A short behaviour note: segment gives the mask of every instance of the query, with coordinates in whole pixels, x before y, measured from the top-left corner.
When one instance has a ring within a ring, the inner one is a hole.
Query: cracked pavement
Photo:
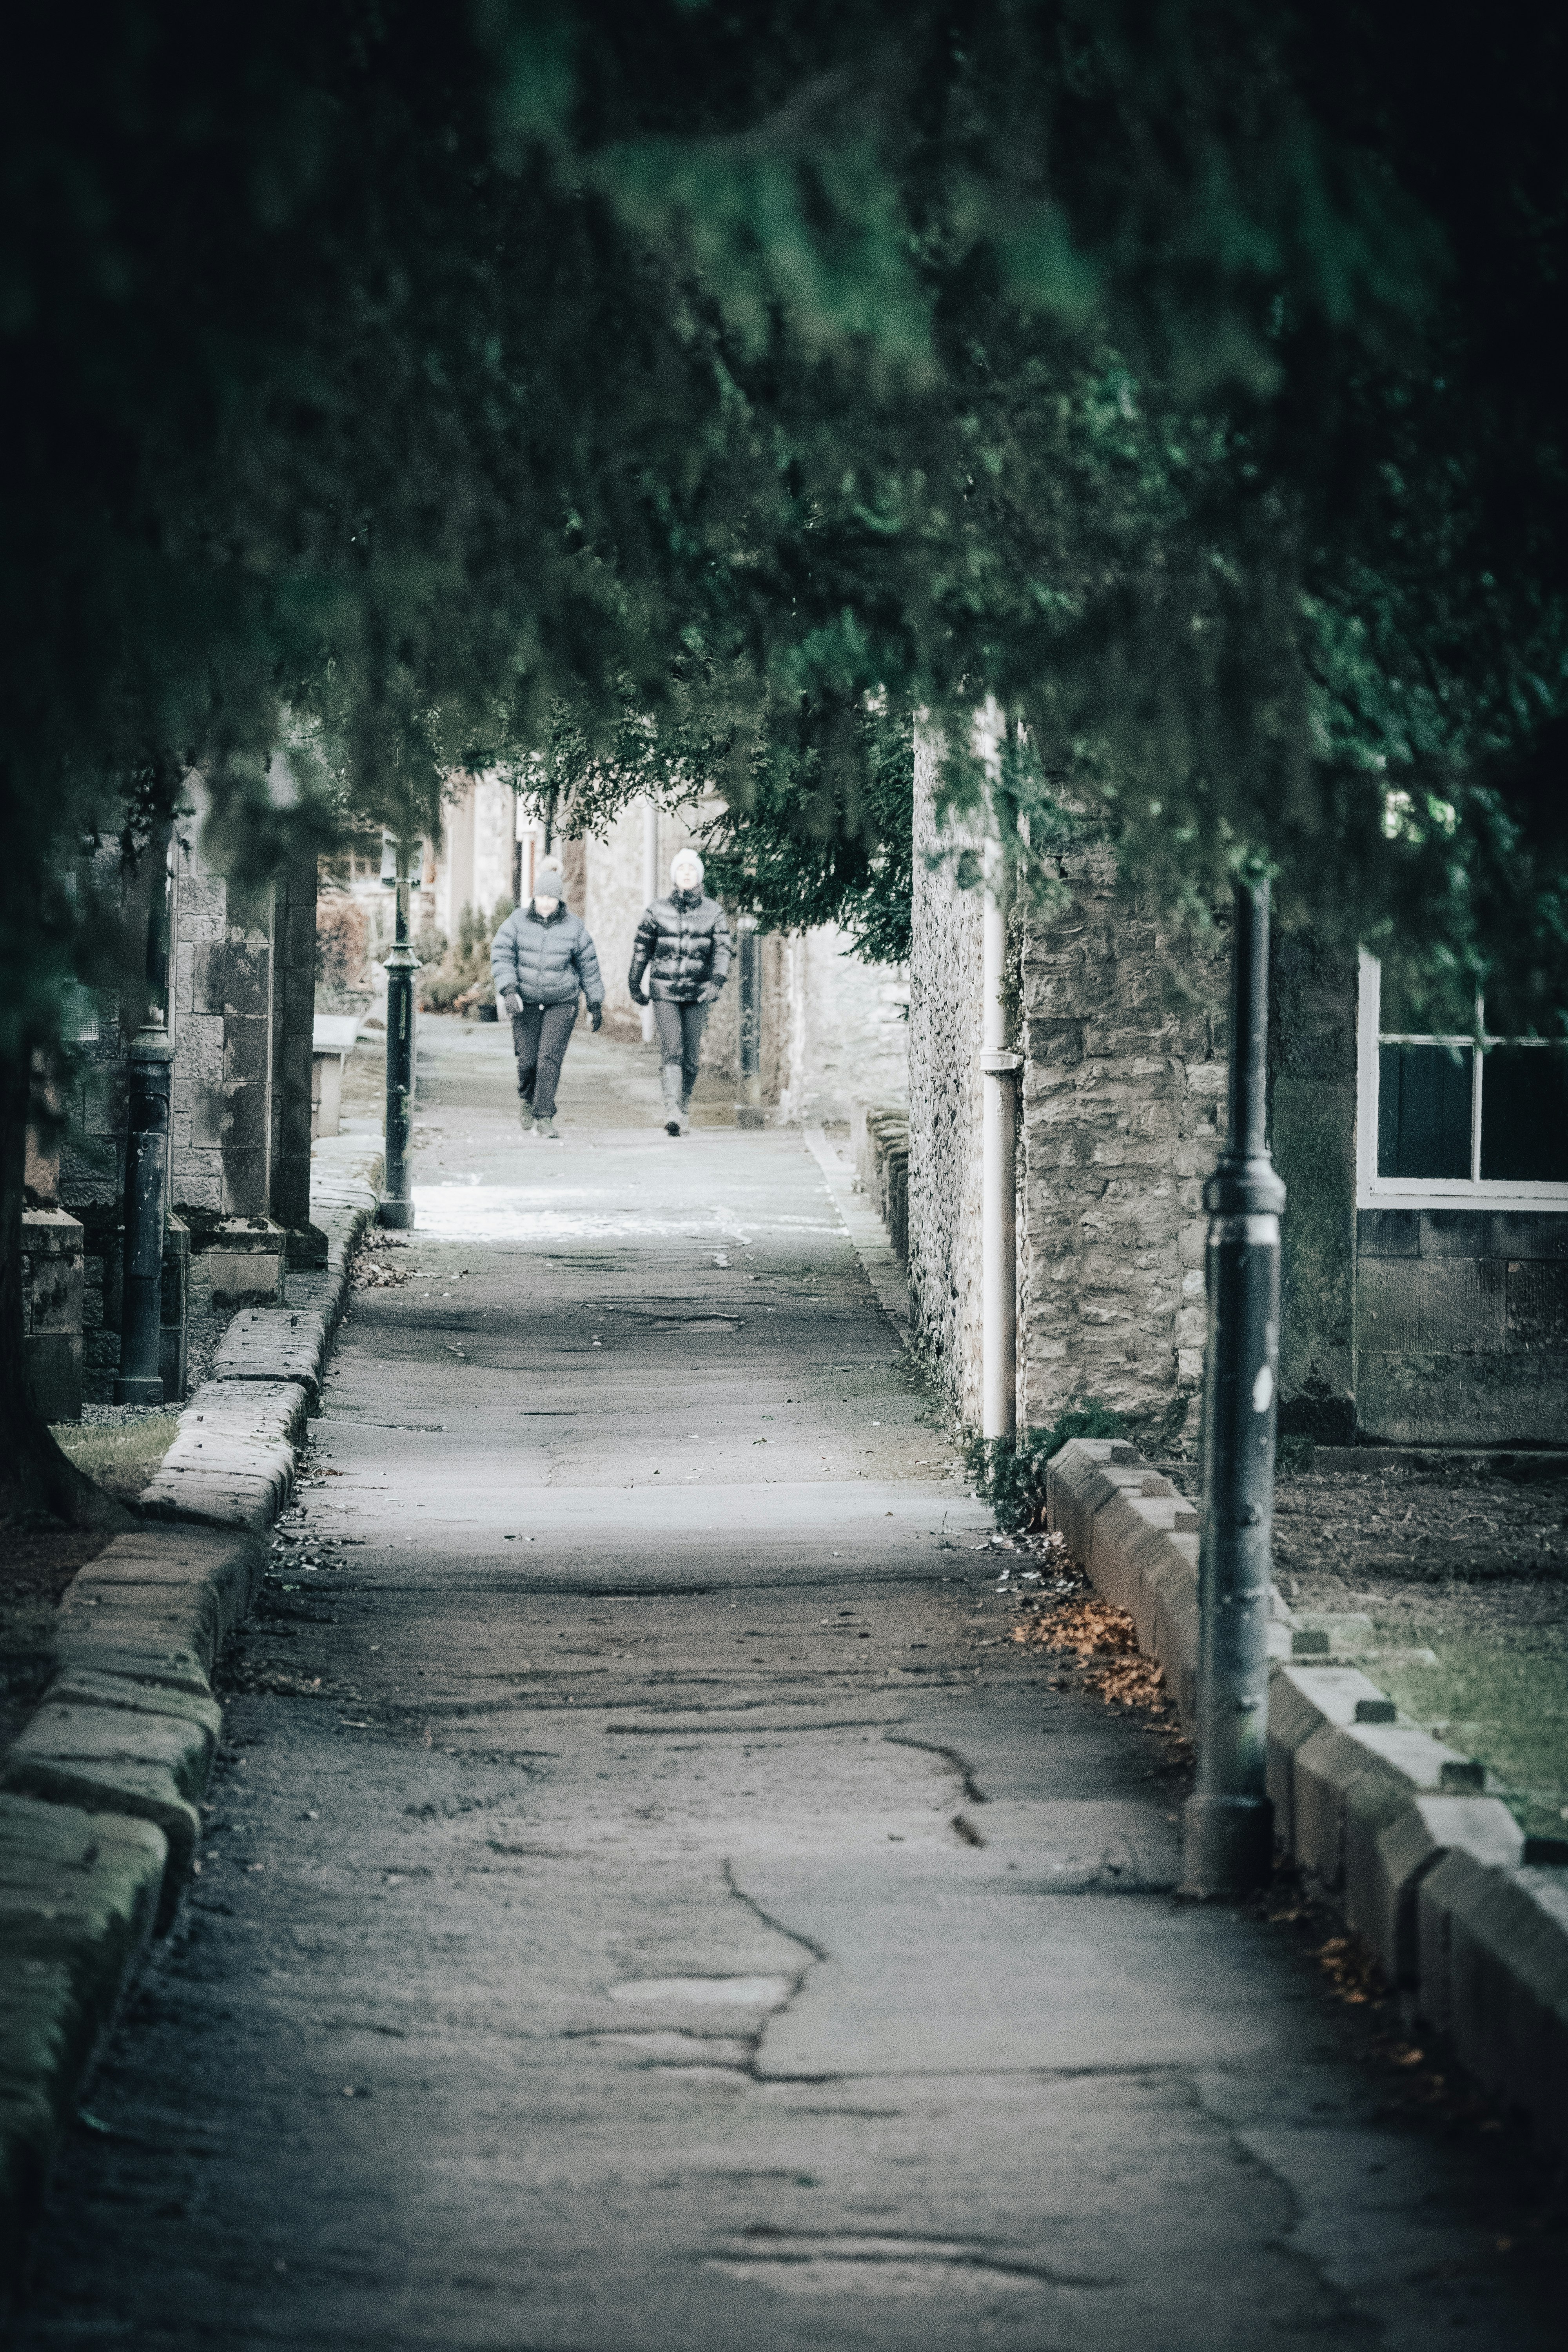
[[[1258,1919],[1173,1901],[1179,1789],[1142,1727],[1010,1653],[978,1507],[848,1244],[821,1170],[796,1133],[726,1130],[721,1102],[679,1143],[658,1132],[652,1055],[578,1032],[564,1071],[561,1145],[519,1141],[501,1033],[428,1020],[422,1039],[417,1231],[378,1258],[409,1277],[356,1293],[265,1601],[233,1659],[205,1863],[184,1922],[135,1999],[57,2185],[26,2347],[439,2347],[439,2352],[784,2352],[789,2347],[1196,2352],[1313,2333],[1337,2344],[1532,2347],[1560,2341],[1561,2313],[1498,2253],[1497,2186],[1468,2145],[1379,2116],[1377,2087],[1304,1955]]]

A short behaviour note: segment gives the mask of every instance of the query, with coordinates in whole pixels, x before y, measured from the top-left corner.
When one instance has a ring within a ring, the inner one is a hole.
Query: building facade
[[[1561,1444],[1568,1426],[1568,1046],[1538,1039],[1418,1034],[1403,1027],[1370,958],[1349,966],[1304,938],[1277,934],[1272,949],[1269,1077],[1270,1146],[1289,1194],[1282,1235],[1279,1432],[1321,1442],[1502,1447]],[[1228,942],[1223,919],[1205,935],[1174,928],[1128,888],[1105,848],[1088,846],[1057,861],[1058,905],[1010,918],[1005,1001],[1012,1045],[1021,1058],[1015,1178],[1017,1426],[1042,1427],[1089,1398],[1120,1412],[1150,1444],[1173,1448],[1195,1442],[1205,1322],[1203,1186],[1221,1147],[1226,1106]],[[937,838],[931,755],[918,762],[910,1076],[910,1276],[914,1333],[962,1423],[980,1423],[981,891],[957,887],[958,836]]]

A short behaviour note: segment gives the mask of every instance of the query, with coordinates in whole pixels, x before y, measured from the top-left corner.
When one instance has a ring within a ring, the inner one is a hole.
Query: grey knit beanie
[[[536,898],[549,898],[561,901],[564,900],[566,890],[563,876],[559,869],[547,865],[539,871],[534,879],[532,895]]]

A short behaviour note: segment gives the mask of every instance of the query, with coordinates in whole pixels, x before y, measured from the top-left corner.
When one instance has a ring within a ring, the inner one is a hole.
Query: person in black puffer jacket
[[[555,1139],[555,1094],[563,1056],[577,1016],[579,993],[586,996],[593,1030],[601,1027],[604,989],[594,943],[583,921],[565,908],[565,883],[559,870],[546,866],[537,877],[533,898],[506,919],[491,942],[490,958],[499,1006],[511,1019],[522,1131]]]
[[[728,972],[731,951],[730,933],[722,907],[703,894],[703,866],[696,852],[687,847],[677,854],[670,866],[671,892],[647,908],[637,932],[627,984],[634,1002],[642,1006],[651,1001],[661,1050],[661,1082],[666,1130],[673,1136],[689,1131],[689,1104],[699,1071],[702,1036],[710,1005],[717,1001]]]

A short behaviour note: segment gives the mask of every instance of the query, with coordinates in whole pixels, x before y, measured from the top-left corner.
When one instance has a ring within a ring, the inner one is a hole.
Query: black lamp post
[[[112,1392],[115,1404],[153,1406],[166,1402],[160,1363],[164,1244],[166,1226],[174,1047],[167,1025],[169,829],[162,835],[162,856],[153,873],[147,931],[147,1014],[129,1050],[129,1095],[123,1203],[122,1297],[121,1360]]]
[[[415,1223],[408,1160],[414,1082],[414,985],[420,964],[408,939],[409,893],[405,848],[399,843],[396,852],[395,944],[384,966],[387,975],[384,1192],[378,1214],[381,1225],[396,1229],[410,1229]]]
[[[1240,881],[1235,894],[1227,1144],[1204,1195],[1209,1216],[1206,1264],[1208,1324],[1205,1359],[1196,1788],[1186,1807],[1184,1883],[1190,1894],[1218,1895],[1248,1891],[1267,1879],[1272,1860],[1272,1811],[1266,1790],[1268,1660],[1280,1279],[1279,1217],[1286,1197],[1265,1139],[1269,898],[1268,882]]]

